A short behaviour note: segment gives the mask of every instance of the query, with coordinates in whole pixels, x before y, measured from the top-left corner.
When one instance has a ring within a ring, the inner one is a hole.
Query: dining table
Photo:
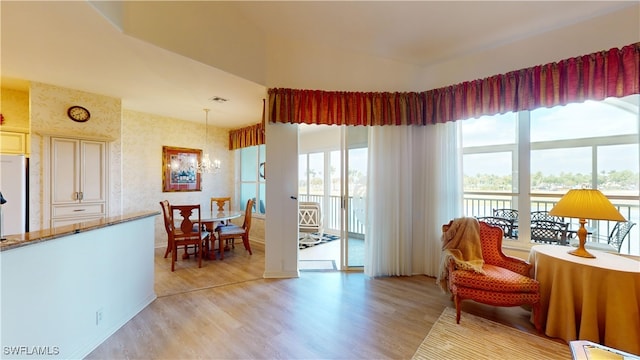
[[[554,245],[535,245],[530,249],[529,262],[532,266],[533,277],[540,282],[540,318],[543,324],[544,333],[548,336],[562,339],[567,342],[575,340],[587,340],[627,352],[640,355],[640,261],[629,257],[596,250],[589,250],[596,258],[586,258],[568,254],[574,247]]]
[[[215,241],[215,224],[224,222],[233,219],[241,217],[244,213],[241,211],[215,211],[206,216],[201,217],[200,221],[204,229],[205,230],[210,233],[210,239],[206,247],[205,252],[206,258],[211,259],[216,259],[214,248],[216,247],[210,245],[211,242]]]

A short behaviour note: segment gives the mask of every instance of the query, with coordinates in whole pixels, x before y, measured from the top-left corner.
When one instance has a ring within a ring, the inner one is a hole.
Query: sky
[[[638,109],[625,109],[593,101],[578,104],[538,109],[531,112],[531,142],[630,134],[638,134],[639,122]],[[462,121],[463,146],[476,146],[496,144],[514,144],[516,135],[516,114],[510,113],[500,115]],[[545,174],[574,173],[589,173],[591,169],[591,147],[585,148],[558,149],[533,151],[531,160],[532,172],[539,170]],[[598,164],[598,171],[623,170],[627,169],[639,173],[638,145],[618,145],[599,149]],[[480,173],[507,175],[511,172],[510,153],[493,154],[468,156],[464,164],[465,175],[476,175]]]

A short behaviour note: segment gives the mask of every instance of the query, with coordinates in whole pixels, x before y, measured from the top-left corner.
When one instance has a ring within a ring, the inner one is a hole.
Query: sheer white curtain
[[[462,216],[462,189],[461,144],[457,121],[449,123],[426,126],[373,126],[369,132],[369,153],[367,199],[367,235],[365,243],[365,274],[372,277],[421,274],[437,276],[441,249],[440,245],[441,225],[454,218]]]

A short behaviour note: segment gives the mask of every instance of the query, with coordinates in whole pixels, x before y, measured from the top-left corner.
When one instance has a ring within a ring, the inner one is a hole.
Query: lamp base
[[[595,258],[595,256],[588,252],[585,248],[581,246],[574,250],[572,250],[568,252],[569,254],[581,257],[588,258]]]

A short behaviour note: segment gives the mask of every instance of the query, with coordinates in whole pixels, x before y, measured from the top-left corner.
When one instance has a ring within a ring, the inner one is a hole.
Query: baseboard
[[[265,271],[263,275],[263,278],[296,278],[300,277],[299,269],[294,271]]]

